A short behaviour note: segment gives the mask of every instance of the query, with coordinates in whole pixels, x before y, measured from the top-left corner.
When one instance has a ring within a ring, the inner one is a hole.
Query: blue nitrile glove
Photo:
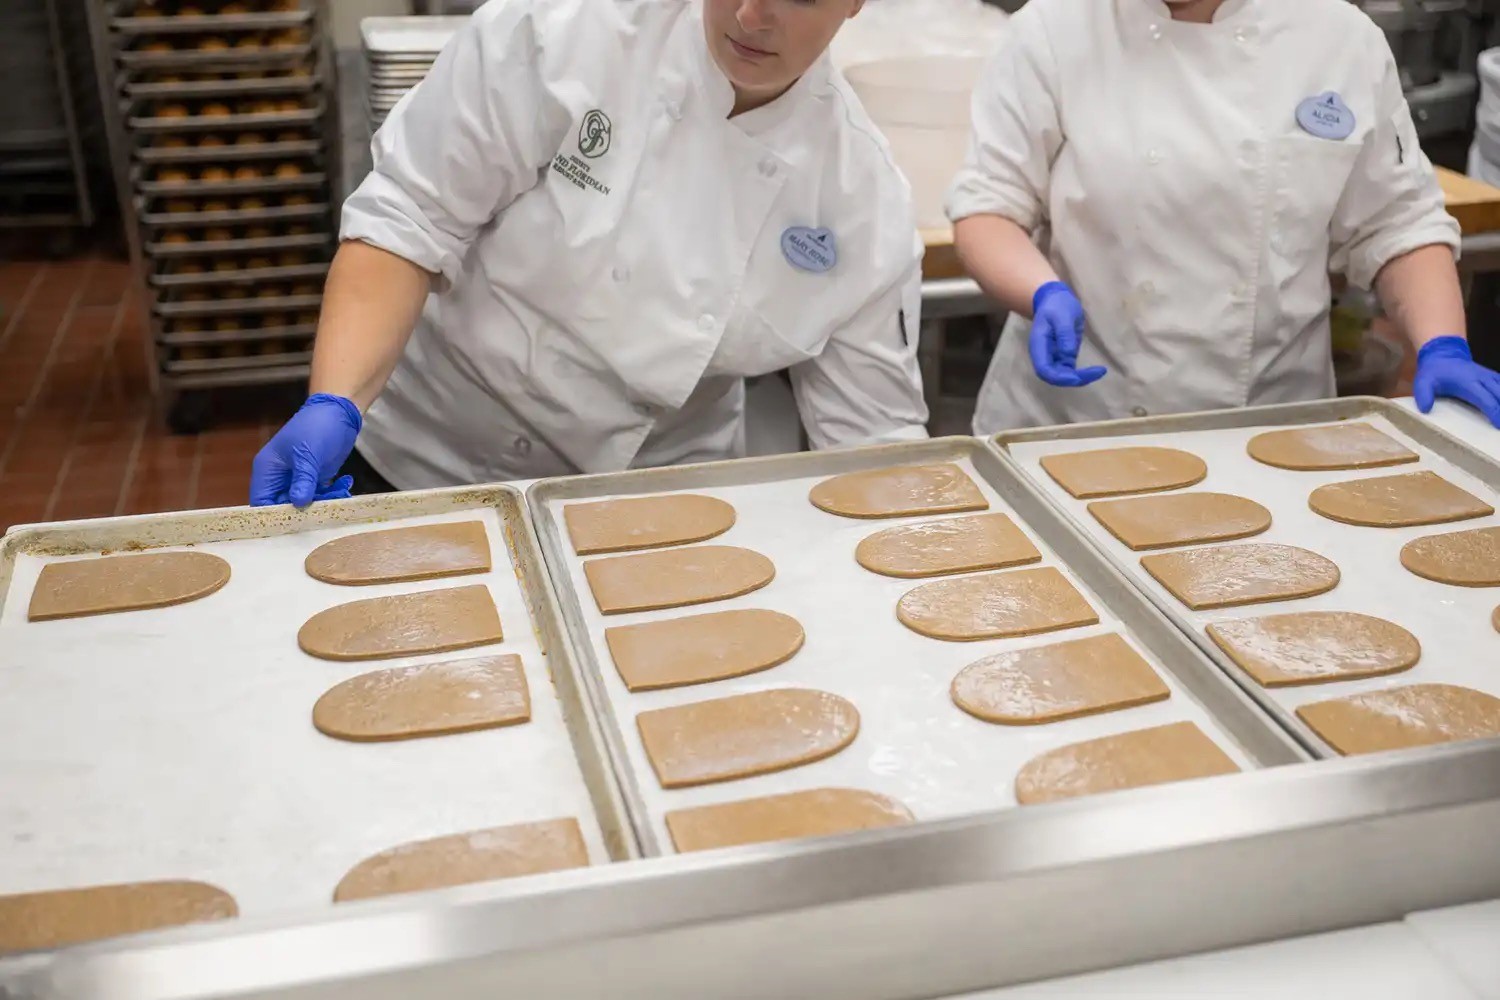
[[[1495,427],[1500,428],[1500,375],[1474,362],[1469,346],[1463,337],[1445,336],[1428,341],[1420,350],[1417,357],[1417,367],[1412,393],[1421,412],[1430,412],[1437,397],[1451,397],[1467,403],[1481,411]]]
[[[301,509],[314,501],[348,498],[353,484],[350,475],[333,479],[350,454],[362,426],[362,416],[357,406],[349,399],[333,394],[319,393],[311,396],[293,416],[261,450],[253,460],[249,502],[255,507],[289,503]]]
[[[1107,373],[1107,368],[1099,366],[1077,370],[1076,363],[1082,340],[1085,318],[1082,306],[1070,287],[1059,281],[1043,284],[1033,295],[1033,319],[1029,343],[1031,357],[1036,374],[1045,382],[1058,387],[1082,387],[1097,381]]]

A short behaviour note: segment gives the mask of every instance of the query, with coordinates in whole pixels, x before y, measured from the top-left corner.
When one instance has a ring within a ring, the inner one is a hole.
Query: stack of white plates
[[[367,67],[367,106],[372,132],[380,127],[400,99],[425,77],[442,48],[467,20],[468,16],[411,16],[407,17],[372,17],[361,20],[361,31]]]

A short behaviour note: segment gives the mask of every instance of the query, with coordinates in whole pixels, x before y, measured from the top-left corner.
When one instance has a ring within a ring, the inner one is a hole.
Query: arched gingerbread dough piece
[[[708,496],[680,494],[570,504],[564,507],[563,514],[575,552],[581,556],[670,546],[703,541],[727,532],[735,523],[737,513],[728,502]]]
[[[546,821],[516,824],[410,843],[379,853],[359,863],[346,874],[335,889],[333,899],[340,902],[510,878],[589,866],[587,849],[577,819],[563,818]]]
[[[1420,471],[1414,473],[1379,477],[1324,485],[1314,490],[1309,499],[1310,509],[1322,516],[1339,522],[1361,526],[1393,528],[1440,524],[1487,516],[1495,512],[1492,506],[1430,471]]]
[[[356,586],[429,579],[488,572],[491,568],[490,546],[483,521],[471,521],[433,524],[362,532],[335,539],[317,547],[305,560],[305,571],[315,579],[334,584]]]
[[[385,741],[452,734],[524,723],[531,718],[529,691],[520,656],[505,654],[416,665],[372,672],[348,680],[327,691],[315,704],[312,715],[315,727],[330,737],[360,742]]]
[[[1408,670],[1420,660],[1421,648],[1416,636],[1390,621],[1362,614],[1334,611],[1309,611],[1214,623],[1207,627],[1207,633],[1230,658],[1260,684],[1271,689],[1388,675]]]
[[[1192,722],[1180,722],[1067,745],[1034,758],[1022,767],[1014,783],[1018,802],[1024,805],[1073,798],[1087,795],[1232,773],[1241,770],[1232,759]]]
[[[1147,662],[1117,633],[1049,645],[1000,653],[975,662],[962,670],[952,682],[951,696],[959,708],[981,720],[1004,725],[1035,725],[1130,708],[1167,699],[1171,692]]]
[[[1247,451],[1251,458],[1269,466],[1298,471],[1320,471],[1385,467],[1418,461],[1419,456],[1399,442],[1368,424],[1356,422],[1316,427],[1304,427],[1260,433],[1249,441]]]
[[[584,563],[584,573],[600,610],[604,615],[681,607],[728,599],[756,591],[771,582],[775,574],[774,564],[764,556],[751,550],[729,546],[694,546],[677,549],[596,559]]]
[[[855,551],[856,561],[866,569],[882,575],[900,578],[918,578],[1005,568],[1041,561],[1040,552],[1007,514],[994,513],[932,521],[886,529],[862,539]]]
[[[221,589],[230,579],[230,566],[223,558],[204,552],[175,551],[169,552],[123,555],[45,564],[34,588],[28,611],[29,621],[43,621],[163,607],[197,600]]]
[[[1416,575],[1436,582],[1467,587],[1487,587],[1500,586],[1500,528],[1490,527],[1421,537],[1408,542],[1401,550],[1400,559],[1403,566]]]
[[[1196,492],[1095,502],[1088,505],[1089,512],[1114,536],[1133,550],[1139,551],[1216,541],[1226,541],[1250,537],[1266,531],[1273,522],[1270,511],[1254,501],[1234,495],[1208,492]]]
[[[913,822],[914,817],[904,805],[886,796],[862,790],[843,788],[823,788],[667,812],[665,820],[676,850],[682,853],[743,845],[838,834],[901,825]]]
[[[1353,755],[1500,736],[1500,698],[1465,687],[1443,684],[1420,684],[1380,690],[1301,706],[1296,714],[1339,753]]]
[[[643,712],[637,718],[637,725],[648,757],[663,787],[671,789],[726,781],[789,769],[829,757],[848,746],[858,733],[860,718],[855,706],[837,695],[815,690],[782,688]]]
[[[957,464],[945,463],[932,465],[894,467],[840,475],[817,484],[810,493],[809,500],[817,507],[830,513],[851,518],[871,519],[986,510],[989,505],[982,492]]]
[[[131,883],[0,896],[0,955],[61,947],[157,929],[237,917],[237,904],[229,894],[214,886],[194,881],[158,881]]]
[[[1325,557],[1298,547],[1275,544],[1253,543],[1205,548],[1142,557],[1141,562],[1149,574],[1192,610],[1225,608],[1258,603],[1292,600],[1324,593],[1336,587],[1341,577],[1337,566]]]
[[[962,577],[925,584],[905,594],[898,603],[897,617],[905,626],[920,634],[949,641],[969,641],[1030,635],[1098,623],[1098,616],[1072,584],[1057,569],[1044,568]]]
[[[1137,493],[1159,492],[1195,485],[1207,476],[1207,465],[1198,456],[1176,449],[1156,447],[1122,447],[1042,456],[1040,463],[1045,471],[1076,499],[1091,499]]]
[[[792,617],[774,611],[750,609],[718,612],[609,628],[605,630],[605,638],[620,676],[631,692],[677,687],[720,680],[762,671],[786,662],[800,650],[805,638],[803,627]]]
[[[486,586],[474,585],[361,600],[340,605],[315,614],[298,632],[298,645],[311,656],[338,661],[379,659],[456,650],[500,642],[503,638],[498,612]]]

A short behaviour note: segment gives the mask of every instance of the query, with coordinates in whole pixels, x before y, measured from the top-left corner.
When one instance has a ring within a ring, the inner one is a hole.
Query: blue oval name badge
[[[798,269],[813,273],[827,273],[837,264],[837,250],[834,235],[829,229],[797,226],[786,229],[781,236],[781,247],[786,260]]]
[[[1341,141],[1350,137],[1355,129],[1356,121],[1355,115],[1335,92],[1330,91],[1302,101],[1296,109],[1296,120],[1304,131],[1316,137],[1328,140]]]

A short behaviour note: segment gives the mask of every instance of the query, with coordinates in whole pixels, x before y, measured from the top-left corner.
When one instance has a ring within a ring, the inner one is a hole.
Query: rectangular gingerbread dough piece
[[[1443,684],[1417,684],[1394,687],[1303,705],[1296,710],[1299,717],[1340,754],[1355,755],[1462,741],[1500,737],[1500,698],[1462,686]]]
[[[531,719],[530,696],[521,658],[512,653],[404,666],[364,674],[338,684],[325,693],[313,707],[313,722],[317,729],[334,738],[364,742],[396,740],[453,734],[525,723]]]
[[[1047,455],[1039,459],[1043,469],[1072,496],[1078,499],[1091,499],[1137,493],[1159,492],[1194,485],[1207,477],[1207,466],[1199,456],[1176,449],[1156,447],[1124,447]]]
[[[502,641],[503,635],[497,609],[486,585],[472,585],[360,600],[330,608],[311,617],[298,633],[298,645],[311,656],[338,661],[378,659],[458,650]]]
[[[599,610],[605,615],[681,607],[724,600],[756,591],[774,579],[775,571],[771,561],[757,552],[733,546],[701,545],[585,561],[583,569]]]
[[[1265,532],[1272,523],[1271,513],[1259,503],[1234,495],[1208,492],[1189,492],[1093,502],[1088,505],[1089,512],[1114,536],[1134,551],[1139,551],[1245,538]]]
[[[488,572],[491,568],[490,545],[483,522],[475,520],[367,531],[338,538],[319,546],[305,560],[305,571],[315,579],[339,585],[365,585],[429,579]]]
[[[1240,770],[1230,757],[1192,722],[1180,722],[1067,745],[1034,758],[1021,768],[1015,783],[1017,799],[1023,805],[1232,773]]]
[[[190,602],[217,592],[230,580],[230,566],[224,559],[208,553],[188,551],[120,555],[45,564],[35,585],[27,616],[33,622],[157,608]]]
[[[672,494],[571,504],[564,507],[563,514],[575,552],[580,555],[602,554],[640,549],[650,549],[704,541],[728,531],[735,524],[736,512],[729,503],[713,497],[689,494]]]
[[[201,922],[226,919],[238,916],[236,901],[223,890],[199,881],[161,881],[118,884],[0,896],[0,955],[57,948],[124,935]]]
[[[917,633],[946,641],[967,641],[1024,636],[1095,624],[1100,619],[1081,593],[1054,567],[1041,568],[952,578],[924,584],[903,595],[897,606],[897,619]]]
[[[681,853],[882,828],[911,823],[914,816],[903,804],[878,793],[848,788],[823,788],[671,811],[664,816],[675,847]]]

